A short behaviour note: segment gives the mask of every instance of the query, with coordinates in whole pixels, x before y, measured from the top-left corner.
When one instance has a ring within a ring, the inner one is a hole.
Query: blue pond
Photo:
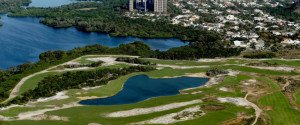
[[[153,49],[165,50],[174,47],[185,45],[186,43],[177,39],[145,39],[133,37],[111,37],[107,34],[93,33],[87,33],[79,31],[74,28],[65,28],[57,29],[49,27],[39,23],[39,18],[32,18],[28,17],[24,18],[12,18],[2,14],[0,22],[4,25],[0,27],[0,69],[4,69],[21,64],[27,62],[33,62],[38,61],[38,57],[40,53],[50,50],[67,50],[88,45],[99,44],[111,47],[115,47],[119,45],[133,42],[138,40],[143,41],[147,44]]]
[[[205,84],[208,80],[207,78],[185,77],[169,78],[164,78],[154,79],[150,78],[146,75],[138,75],[128,79],[124,85],[122,90],[120,92],[113,96],[105,98],[90,99],[81,101],[78,103],[85,105],[112,105],[129,104],[139,102],[153,97],[166,96],[179,94],[179,90],[196,87],[200,86]]]

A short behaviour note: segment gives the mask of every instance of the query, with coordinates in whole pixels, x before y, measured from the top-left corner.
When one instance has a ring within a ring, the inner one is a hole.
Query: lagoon
[[[78,47],[95,44],[99,44],[111,47],[115,47],[121,44],[125,44],[130,43],[134,41],[143,41],[147,44],[153,49],[166,50],[170,48],[175,47],[182,46],[187,44],[180,40],[171,38],[169,39],[145,39],[133,37],[112,37],[107,34],[95,33],[88,33],[79,31],[74,28],[62,28],[58,29],[49,27],[40,23],[38,18],[24,17],[26,18],[18,18],[8,17],[2,14],[0,22],[4,25],[0,27],[0,69],[6,69],[10,67],[14,66],[28,62],[34,62],[39,60],[38,57],[40,53],[51,50],[69,50]]]
[[[150,98],[162,96],[168,96],[175,95],[180,93],[179,91],[184,89],[196,87],[203,85],[207,82],[208,82],[208,78],[186,77],[187,76],[172,78],[160,78],[156,79],[150,78],[146,75],[138,75],[130,78],[126,81],[121,91],[115,95],[110,97],[104,98],[91,99],[80,101],[79,103],[83,105],[111,105],[130,104],[140,102],[146,100]]]

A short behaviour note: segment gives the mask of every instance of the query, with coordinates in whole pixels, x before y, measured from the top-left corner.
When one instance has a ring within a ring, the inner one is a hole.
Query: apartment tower
[[[167,0],[154,0],[154,12],[161,13],[167,13]]]
[[[129,0],[129,11],[139,10],[137,11],[141,12],[145,12],[150,11],[157,13],[167,13],[167,0]]]

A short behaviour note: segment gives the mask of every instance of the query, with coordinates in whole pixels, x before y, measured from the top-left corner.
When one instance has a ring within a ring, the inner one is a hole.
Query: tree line
[[[122,44],[118,47],[112,48],[100,45],[91,45],[83,47],[77,48],[67,51],[50,51],[41,53],[39,57],[40,61],[33,63],[27,63],[8,69],[9,70],[0,71],[0,99],[2,100],[8,98],[10,92],[15,85],[23,78],[27,76],[36,72],[41,71],[50,67],[66,62],[84,55],[101,54],[120,54],[131,55],[150,58],[169,59],[178,59],[176,60],[185,59],[196,59],[204,57],[225,57],[239,55],[242,49],[236,48],[232,48],[224,49],[220,51],[216,49],[209,47],[201,46],[201,44],[197,44],[184,46],[170,49],[166,51],[153,50],[146,44],[142,42],[135,42],[128,44]]]
[[[130,66],[132,67],[123,68],[119,68],[109,69],[111,68],[97,70],[93,71],[87,71],[67,72],[60,75],[48,76],[38,83],[38,85],[35,89],[31,90],[28,91],[23,94],[22,95],[15,98],[8,103],[3,105],[16,104],[23,104],[29,101],[32,101],[39,98],[44,97],[48,97],[53,96],[58,92],[65,90],[74,89],[80,89],[84,87],[91,87],[103,85],[107,84],[109,80],[110,81],[116,79],[121,76],[122,76],[135,72],[147,72],[156,69],[152,67],[140,66]]]
[[[146,61],[138,58],[124,57],[119,57],[115,60],[121,62],[133,63],[134,64],[147,65],[156,65],[156,64],[149,61]]]

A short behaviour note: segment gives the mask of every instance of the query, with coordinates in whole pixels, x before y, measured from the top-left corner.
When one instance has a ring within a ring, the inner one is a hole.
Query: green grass
[[[180,95],[170,96],[164,97],[154,98],[141,102],[135,104],[114,106],[89,106],[79,107],[68,109],[51,112],[48,113],[50,114],[62,116],[67,116],[71,118],[71,121],[66,123],[57,121],[42,121],[38,122],[34,121],[15,121],[9,123],[16,124],[20,124],[24,125],[29,124],[39,124],[43,123],[48,124],[87,124],[92,122],[92,121],[104,124],[122,124],[132,122],[136,122],[140,121],[181,110],[185,107],[168,111],[160,112],[146,115],[138,116],[134,117],[134,119],[129,118],[129,119],[120,118],[116,119],[111,119],[100,117],[102,113],[115,111],[120,110],[125,110],[134,108],[139,107],[150,107],[154,106],[167,104],[180,101],[188,101],[201,98],[205,94],[197,94],[195,95]],[[177,69],[165,68],[165,69],[153,71],[148,73],[135,73],[121,77],[116,80],[111,81],[109,84],[97,89],[90,90],[85,94],[79,96],[111,96],[115,94],[121,90],[124,83],[127,79],[135,75],[142,74],[146,74],[152,77],[176,76],[188,73],[196,73],[206,71],[206,69]],[[205,123],[212,124],[217,124],[229,119],[235,117],[237,112],[245,110],[245,112],[251,112],[242,107],[237,107],[230,105],[228,109],[220,112],[210,112],[202,118],[182,123],[187,124],[192,124],[200,121]],[[236,77],[230,77],[224,81],[228,84],[235,84],[238,82]],[[77,92],[84,92],[84,90],[70,90],[68,94],[75,98]],[[19,108],[15,108],[11,114],[7,113],[9,116],[13,115],[17,115]],[[217,120],[211,121],[215,116],[221,116]],[[20,109],[23,111],[29,111],[33,109]],[[212,89],[211,91],[207,90],[206,92],[212,92],[217,89]],[[49,105],[55,102],[51,102],[46,104]],[[76,112],[80,112],[80,115],[76,114]],[[58,103],[62,103],[66,100],[64,100]],[[245,75],[240,77],[246,77]],[[231,82],[235,80],[237,82]],[[95,111],[93,113],[90,111]]]
[[[300,106],[300,90],[298,90],[295,94],[294,96],[297,104]]]
[[[263,62],[276,63],[280,65],[295,66],[300,66],[300,60],[265,60],[261,62]]]
[[[272,125],[299,125],[300,123],[300,113],[298,110],[292,109],[290,105],[288,100],[283,93],[279,92],[275,92],[275,93],[270,94],[261,98],[260,97],[259,103],[260,105],[265,106],[271,106],[272,108],[272,110],[268,111],[266,111],[271,119],[271,121]]]
[[[106,125],[123,125],[129,123],[137,122],[180,111],[191,106],[198,105],[202,105],[210,103],[217,104],[222,104],[218,102],[204,102],[192,105],[169,110],[126,118],[109,118],[103,117],[104,114],[116,111],[127,110],[135,108],[139,108],[150,107],[168,104],[176,102],[181,102],[204,98],[208,96],[219,97],[243,97],[246,95],[242,90],[241,83],[242,81],[255,78],[260,82],[265,83],[270,86],[269,94],[262,97],[257,102],[260,107],[266,106],[270,106],[274,109],[265,112],[268,114],[273,125],[296,125],[300,124],[300,112],[291,108],[288,100],[280,90],[279,86],[271,80],[263,76],[278,75],[299,75],[295,72],[276,71],[233,65],[222,65],[225,64],[243,64],[251,62],[252,60],[233,59],[217,62],[206,62],[167,60],[143,59],[153,62],[167,65],[190,66],[199,66],[206,65],[211,66],[211,68],[230,69],[244,72],[236,76],[229,76],[225,77],[224,81],[211,87],[196,88],[191,90],[184,90],[185,93],[202,92],[197,94],[183,94],[153,98],[140,102],[132,104],[105,106],[88,106],[76,107],[49,112],[45,114],[63,116],[68,117],[70,121],[66,122],[60,121],[51,121],[47,120],[37,121],[32,121],[28,120],[3,122],[3,124],[18,125],[54,125],[86,125],[90,123],[98,123]],[[200,68],[180,69],[164,68],[162,69],[144,73],[133,73],[119,78],[110,82],[102,87],[90,90],[75,89],[69,90],[67,94],[70,98],[62,100],[56,100],[42,103],[38,103],[36,107],[19,107],[0,112],[0,115],[7,116],[16,116],[22,112],[31,111],[48,108],[47,105],[52,105],[61,106],[68,103],[79,101],[77,97],[92,96],[104,97],[109,96],[113,96],[121,90],[124,84],[130,77],[141,74],[145,74],[152,78],[173,77],[185,75],[191,73],[205,73],[209,68]],[[218,111],[207,111],[205,116],[192,120],[176,123],[179,125],[193,125],[197,124],[218,125],[227,120],[236,118],[237,113],[244,112],[249,115],[254,115],[254,110],[251,108],[240,107],[229,103],[224,103],[226,109]],[[53,75],[58,73],[47,73],[38,75],[25,82],[24,86],[21,87],[21,92],[24,92],[34,88],[40,80],[49,75]],[[281,65],[285,65],[296,66],[300,65],[299,61],[267,60],[268,61],[275,61]],[[85,59],[89,58],[102,57],[106,55],[97,55],[93,56],[85,56],[76,60],[77,62],[84,63],[91,63]],[[118,64],[113,66],[103,67],[98,67],[95,69],[110,68],[121,68],[129,66],[125,64]],[[300,90],[294,94],[298,105],[300,103]],[[226,87],[234,91],[227,92],[221,91],[220,92],[219,87]]]
[[[269,80],[267,80],[270,85],[270,86],[274,91],[270,94],[267,95],[260,98],[258,102],[261,106],[268,106],[272,107],[272,110],[266,111],[268,114],[271,120],[272,125],[299,125],[300,123],[300,113],[298,110],[292,109],[292,108],[287,98],[280,90],[280,89],[277,84]]]
[[[27,91],[35,88],[41,80],[42,80],[46,77],[52,75],[57,75],[61,73],[55,72],[48,72],[46,73],[40,74],[32,77],[32,78],[29,79],[25,82],[24,83],[20,88],[20,93],[18,94],[22,94]]]

